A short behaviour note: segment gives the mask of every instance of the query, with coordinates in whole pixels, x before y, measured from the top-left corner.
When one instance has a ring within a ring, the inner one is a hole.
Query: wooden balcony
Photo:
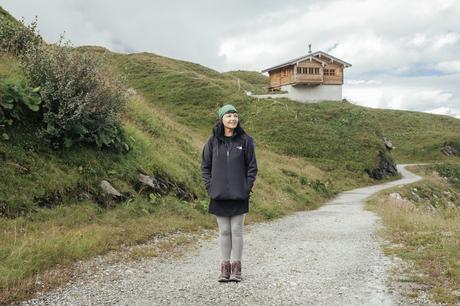
[[[321,74],[316,75],[304,74],[296,74],[294,78],[294,84],[321,84],[324,82],[323,75]]]

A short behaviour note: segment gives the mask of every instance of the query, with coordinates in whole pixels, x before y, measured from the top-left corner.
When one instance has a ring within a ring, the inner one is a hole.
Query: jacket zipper
[[[226,152],[227,154],[227,171],[230,170],[228,169],[229,165],[229,152],[228,147]],[[227,190],[229,189],[229,185],[228,172],[227,173],[226,178],[226,184]]]

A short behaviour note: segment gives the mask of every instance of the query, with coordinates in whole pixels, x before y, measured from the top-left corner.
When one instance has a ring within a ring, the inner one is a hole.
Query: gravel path
[[[217,283],[220,257],[217,236],[213,230],[213,239],[200,239],[196,247],[181,257],[168,259],[156,258],[146,259],[136,262],[104,264],[97,265],[96,258],[92,263],[97,269],[92,268],[84,280],[75,281],[62,288],[52,291],[37,299],[26,301],[22,305],[191,305],[307,305],[397,305],[403,302],[386,287],[387,270],[395,264],[382,253],[379,239],[374,234],[379,225],[377,215],[363,209],[363,199],[380,190],[397,185],[412,183],[420,178],[405,170],[403,165],[397,165],[404,178],[400,180],[379,185],[357,189],[342,193],[319,209],[314,211],[300,212],[290,216],[270,222],[245,226],[245,241],[242,266],[243,281],[239,283]]]

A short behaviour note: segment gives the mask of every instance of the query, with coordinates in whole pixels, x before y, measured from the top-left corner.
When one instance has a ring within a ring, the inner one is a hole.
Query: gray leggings
[[[244,222],[245,214],[244,214],[227,217],[216,216],[219,228],[219,241],[221,249],[221,253],[222,261],[230,260],[230,254],[232,260],[240,260],[241,262],[243,247],[243,226]]]

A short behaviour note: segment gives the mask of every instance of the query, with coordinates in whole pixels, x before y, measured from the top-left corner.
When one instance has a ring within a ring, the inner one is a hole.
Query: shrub
[[[11,53],[18,56],[25,74],[33,87],[39,87],[42,103],[41,111],[43,127],[40,134],[55,148],[68,147],[80,143],[89,143],[96,144],[99,148],[109,147],[121,150],[126,146],[123,142],[123,137],[118,118],[125,106],[127,99],[120,81],[114,78],[111,72],[107,69],[102,68],[102,63],[89,53],[77,51],[68,44],[62,44],[62,39],[55,45],[49,45],[45,44],[37,31],[37,20],[28,26],[2,17],[0,23],[1,51]]]
[[[77,143],[94,143],[99,147],[109,147],[122,148],[122,132],[118,123],[118,116],[124,108],[127,99],[120,81],[114,78],[111,72],[107,69],[103,69],[101,63],[93,56],[86,52],[80,52],[66,45],[59,44],[54,46],[40,45],[31,47],[22,57],[21,61],[26,75],[34,86],[40,86],[44,109],[43,114],[43,121],[46,126],[42,133],[55,148],[63,147],[69,147]]]

